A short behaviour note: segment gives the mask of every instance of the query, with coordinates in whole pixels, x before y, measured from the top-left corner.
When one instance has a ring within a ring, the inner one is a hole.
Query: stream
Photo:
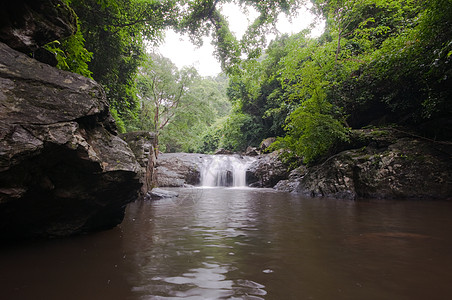
[[[188,188],[175,190],[181,195],[177,198],[129,203],[124,222],[115,229],[72,238],[2,246],[0,252],[0,299],[137,299],[370,299],[452,299],[451,273],[452,269],[452,203],[445,202],[391,201],[347,201],[331,199],[312,199],[266,189],[234,188]]]

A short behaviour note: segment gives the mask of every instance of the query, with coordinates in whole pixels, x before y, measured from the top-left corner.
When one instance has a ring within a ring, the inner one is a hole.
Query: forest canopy
[[[79,30],[75,36],[48,44],[47,48],[57,54],[60,68],[90,76],[104,86],[113,112],[122,130],[151,130],[161,132],[161,150],[211,152],[221,147],[234,151],[243,151],[249,146],[257,146],[264,138],[279,137],[273,148],[289,149],[291,154],[304,159],[306,163],[314,162],[339,144],[348,141],[350,128],[396,124],[406,126],[427,137],[437,139],[450,139],[452,34],[452,0],[313,0],[309,1],[287,0],[270,1],[246,0],[163,1],[149,0],[66,0],[78,16]],[[226,75],[215,78],[201,78],[194,69],[179,70],[166,58],[146,52],[146,43],[157,43],[161,41],[167,28],[189,34],[194,43],[201,43],[203,36],[211,36],[215,47],[215,55],[221,62]],[[319,38],[311,38],[308,30],[292,35],[283,35],[267,44],[265,33],[271,29],[280,13],[294,14],[300,6],[309,4],[313,12],[326,20],[325,32]],[[245,10],[252,7],[260,14],[240,41],[230,31],[226,18],[221,13],[221,4],[234,2]],[[167,81],[167,90],[158,92],[156,83]],[[165,96],[158,101],[158,93]]]

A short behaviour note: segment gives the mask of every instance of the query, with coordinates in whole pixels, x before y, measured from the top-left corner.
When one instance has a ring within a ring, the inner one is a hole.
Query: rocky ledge
[[[359,148],[345,150],[331,157],[322,163],[308,168],[301,167],[292,171],[287,179],[281,181],[274,187],[278,190],[292,192],[312,197],[330,197],[348,199],[373,198],[384,199],[452,199],[452,144],[445,142],[437,142],[414,136],[398,130],[389,128],[390,129],[366,130],[355,131],[352,139],[355,146],[359,145]]]
[[[45,237],[57,237],[113,227],[122,221],[126,204],[136,198],[140,185],[139,177],[140,167],[128,145],[116,135],[114,122],[109,112],[103,89],[95,82],[79,75],[62,71],[41,63],[0,43],[0,238]]]

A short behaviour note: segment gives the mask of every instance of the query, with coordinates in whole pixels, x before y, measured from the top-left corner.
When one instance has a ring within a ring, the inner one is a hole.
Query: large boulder
[[[52,41],[73,35],[77,29],[76,15],[62,0],[3,0],[0,4],[0,41],[8,45],[14,49],[27,54]]]
[[[291,192],[295,191],[298,187],[300,180],[307,172],[307,167],[303,165],[302,165],[297,168],[291,171],[287,179],[280,180],[273,188],[279,191],[286,192]]]
[[[200,182],[200,172],[203,161],[206,155],[193,153],[164,153],[158,155],[156,171],[158,186],[165,187],[180,187],[186,185],[198,185]]]
[[[277,185],[278,190],[290,191],[312,197],[330,197],[348,199],[373,198],[382,199],[452,199],[452,145],[415,137],[390,130],[377,130],[359,134],[363,139],[369,141],[368,145],[360,148],[343,151],[331,157],[321,164],[309,168],[300,176],[296,176]]]
[[[256,160],[252,163],[248,169],[247,174],[247,181],[251,186],[256,187],[273,187],[281,180],[287,179],[290,170],[288,165],[283,162],[280,157],[280,151],[275,151],[269,154],[265,154],[258,156]]]
[[[127,144],[115,134],[115,124],[110,114],[103,89],[94,81],[76,74],[58,70],[35,60],[0,43],[0,238],[65,236],[93,230],[113,227],[122,221],[126,204],[135,199],[140,186],[139,177],[140,167]]]

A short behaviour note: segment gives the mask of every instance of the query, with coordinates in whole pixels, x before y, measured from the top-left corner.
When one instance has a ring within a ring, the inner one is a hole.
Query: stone
[[[292,192],[298,188],[299,182],[302,177],[307,173],[307,167],[303,165],[293,170],[289,173],[288,179],[280,180],[273,188],[279,191],[288,192]]]
[[[136,199],[140,184],[139,177],[140,167],[126,142],[119,138],[116,134],[114,122],[109,112],[105,94],[101,86],[92,80],[76,74],[58,70],[50,66],[39,62],[0,43],[0,238],[60,237],[114,227],[122,221],[126,204]]]
[[[206,155],[193,153],[163,153],[158,155],[156,168],[157,184],[160,187],[181,187],[185,185],[200,185],[200,171],[203,160]]]
[[[285,165],[281,160],[279,151],[275,151],[271,153],[258,156],[256,161],[252,163],[247,172],[247,182],[253,187],[273,187],[281,180],[287,179],[289,172],[289,166]]]
[[[153,199],[172,198],[178,197],[179,195],[177,192],[165,190],[160,188],[155,188],[151,190],[153,191],[148,192],[147,197],[149,199]]]
[[[259,154],[258,149],[254,147],[248,146],[245,152],[245,156],[258,156]]]
[[[270,145],[276,141],[276,138],[272,137],[268,138],[267,138],[262,141],[259,147],[260,151],[265,151]]]
[[[216,150],[214,154],[217,155],[229,155],[233,154],[233,152],[229,150],[222,148],[220,148]]]
[[[139,131],[135,132],[130,132],[119,135],[124,140],[125,140],[131,149],[141,167],[140,183],[142,183],[141,194],[144,197],[153,187],[157,186],[157,180],[155,172],[156,160],[155,152],[153,146],[155,139],[155,133],[146,131]]]
[[[328,159],[320,165],[310,167],[305,175],[292,181],[299,183],[294,186],[293,192],[312,197],[330,197],[346,199],[374,198],[379,199],[439,199],[452,200],[452,160],[451,156],[452,150],[452,145],[409,137],[405,137],[394,141],[385,147],[365,147],[358,149],[347,150],[337,154]]]
[[[28,54],[36,50],[47,43],[75,34],[77,27],[77,22],[75,13],[62,0],[3,0],[0,5],[0,41],[6,44],[10,47],[21,52]]]

